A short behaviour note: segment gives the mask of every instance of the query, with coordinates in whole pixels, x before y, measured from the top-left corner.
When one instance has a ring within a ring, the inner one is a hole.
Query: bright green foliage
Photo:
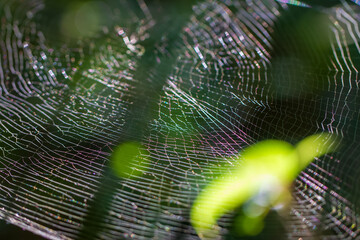
[[[247,148],[239,154],[238,159],[242,164],[230,174],[222,176],[212,181],[198,196],[193,205],[191,212],[191,223],[201,238],[205,238],[210,236],[216,226],[217,220],[224,214],[238,207],[251,200],[244,210],[245,214],[243,218],[236,219],[235,223],[239,228],[239,232],[246,235],[255,235],[262,230],[262,221],[270,208],[283,201],[289,198],[288,188],[298,175],[313,159],[335,150],[335,139],[329,134],[317,134],[306,138],[300,142],[295,147],[286,142],[277,140],[265,140]]]
[[[141,156],[147,156],[147,152],[143,149],[142,145],[136,142],[126,142],[119,145],[114,151],[111,157],[111,167],[118,177],[125,178],[132,176],[138,176],[142,174],[148,167],[148,163],[147,159],[142,159]]]

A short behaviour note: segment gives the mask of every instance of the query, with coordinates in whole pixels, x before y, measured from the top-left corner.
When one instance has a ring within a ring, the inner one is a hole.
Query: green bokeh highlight
[[[110,11],[109,7],[103,2],[99,1],[84,1],[71,3],[61,17],[60,28],[61,33],[65,36],[71,39],[76,39],[84,37],[92,37],[98,33],[103,25],[105,25],[107,20],[107,15]]]
[[[132,177],[141,176],[148,167],[149,163],[148,159],[143,156],[148,156],[147,152],[140,143],[134,142],[125,142],[116,147],[112,154],[111,159],[111,167],[117,176],[121,178],[128,178]]]
[[[235,220],[235,224],[238,235],[242,235],[253,236],[259,234],[262,230],[264,228],[263,217],[251,217],[244,215],[246,216],[240,217],[239,217]]]
[[[329,134],[316,134],[308,137],[299,142],[295,147],[287,142],[276,140],[266,140],[258,143],[247,148],[237,156],[237,161],[242,161],[242,164],[230,174],[223,175],[211,182],[199,195],[195,201],[191,210],[191,222],[196,231],[201,238],[208,238],[213,235],[217,220],[226,213],[237,208],[250,200],[253,205],[243,219],[237,219],[236,222],[240,232],[245,235],[254,235],[259,233],[262,229],[262,221],[269,209],[280,203],[289,199],[288,189],[297,176],[315,157],[319,157],[336,149],[336,139]],[[254,211],[257,207],[265,209],[259,213]]]

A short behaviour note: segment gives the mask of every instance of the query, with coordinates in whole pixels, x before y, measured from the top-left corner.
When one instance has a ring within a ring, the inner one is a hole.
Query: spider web
[[[124,139],[139,138],[135,129],[127,130],[127,116],[134,114],[136,123],[145,119],[146,131],[141,131],[140,141],[149,154],[141,156],[142,162],[149,162],[150,166],[142,176],[112,181],[111,188],[113,192],[107,215],[92,223],[101,229],[94,238],[105,239],[199,239],[189,223],[189,211],[196,196],[206,184],[220,174],[230,171],[230,166],[238,164],[233,157],[243,148],[264,139],[275,138],[295,143],[304,137],[319,132],[332,132],[342,137],[342,146],[340,152],[317,159],[298,176],[293,188],[293,201],[287,217],[280,219],[268,218],[269,234],[276,234],[276,224],[286,226],[283,237],[289,239],[312,239],[318,237],[325,239],[350,239],[359,237],[359,197],[358,128],[359,114],[358,71],[360,60],[359,6],[346,1],[330,7],[318,7],[302,8],[275,1],[202,1],[194,4],[181,32],[171,42],[172,53],[167,47],[170,30],[155,45],[154,56],[160,66],[167,59],[162,56],[170,52],[173,63],[162,73],[160,67],[154,70],[143,79],[134,78],[144,69],[140,63],[145,51],[143,44],[156,26],[156,11],[159,6],[155,2],[133,1],[104,1],[105,20],[95,35],[75,41],[63,39],[53,19],[57,19],[58,6],[50,1],[31,0],[27,1],[6,0],[0,2],[0,151],[0,217],[8,222],[50,239],[78,239],[89,209],[97,194],[105,190],[99,187],[106,171],[111,151]],[[219,219],[221,237],[228,236],[234,212]],[[135,102],[154,102],[150,109],[132,107]],[[157,84],[163,90],[149,97]],[[136,88],[140,86],[150,89],[139,93]],[[141,168],[139,163],[132,168]]]

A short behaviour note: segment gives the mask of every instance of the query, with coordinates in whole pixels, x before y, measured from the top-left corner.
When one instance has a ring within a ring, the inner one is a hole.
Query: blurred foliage
[[[147,168],[149,163],[146,159],[142,159],[140,155],[148,155],[144,149],[142,145],[136,142],[126,142],[119,145],[113,152],[111,158],[111,166],[114,171],[118,177],[123,178],[127,178],[130,176],[139,176],[145,172]]]
[[[337,142],[333,136],[328,134],[317,134],[306,138],[298,143],[295,147],[286,142],[277,140],[265,140],[249,147],[239,154],[238,161],[242,161],[242,165],[235,169],[232,174],[227,174],[216,179],[209,184],[198,196],[193,205],[191,212],[191,222],[194,227],[201,238],[211,238],[217,235],[216,226],[216,221],[224,214],[246,203],[244,211],[245,215],[238,218],[235,222],[236,230],[239,235],[255,235],[262,231],[263,225],[263,219],[268,214],[269,209],[277,205],[285,206],[287,202],[291,199],[288,191],[289,187],[301,170],[305,168],[315,158],[336,150]]]

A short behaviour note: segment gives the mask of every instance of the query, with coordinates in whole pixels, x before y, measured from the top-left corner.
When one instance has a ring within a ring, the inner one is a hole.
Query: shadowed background
[[[343,145],[340,151],[317,159],[294,181],[292,206],[285,217],[274,212],[267,217],[264,232],[252,239],[353,239],[359,235],[359,199],[357,186],[359,182],[358,142],[359,100],[358,86],[359,50],[359,6],[350,1],[315,2],[305,1],[308,7],[301,7],[291,1],[131,1],[79,1],[5,0],[0,3],[0,215],[4,222],[21,227],[10,235],[24,234],[22,228],[49,239],[199,239],[189,222],[189,212],[193,201],[204,186],[220,174],[229,171],[229,166],[241,164],[233,157],[244,148],[261,140],[272,138],[295,143],[306,136],[319,132],[329,132],[341,136]],[[139,142],[144,150],[139,153],[138,161],[131,164],[127,177],[117,178],[110,165],[111,154],[118,145],[128,141]],[[240,208],[219,220],[221,238],[238,239],[232,230],[233,217],[242,213]],[[143,171],[143,164],[150,166]]]

